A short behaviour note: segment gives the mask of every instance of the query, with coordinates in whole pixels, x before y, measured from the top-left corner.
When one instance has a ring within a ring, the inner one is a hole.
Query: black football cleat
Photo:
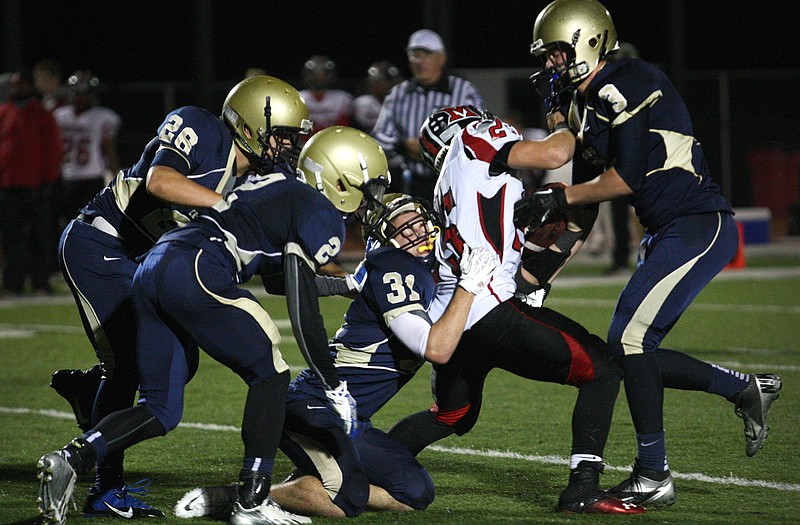
[[[78,427],[85,432],[91,429],[91,416],[94,402],[102,377],[102,366],[98,364],[93,367],[84,371],[77,369],[66,369],[58,370],[52,374],[50,386],[70,404],[74,413]]]
[[[599,477],[605,467],[601,462],[582,461],[576,468],[571,470],[568,487],[559,495],[558,510],[565,513],[591,513],[614,514],[640,514],[645,512],[645,508],[634,503],[626,502],[605,492],[599,488]]]

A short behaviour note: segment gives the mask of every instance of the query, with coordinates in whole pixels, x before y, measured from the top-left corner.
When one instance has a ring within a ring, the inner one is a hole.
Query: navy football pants
[[[140,377],[140,400],[168,431],[174,429],[182,418],[184,387],[188,374],[188,367],[183,349],[190,337],[210,356],[236,373],[250,386],[289,370],[278,349],[280,337],[277,327],[253,295],[237,286],[232,262],[220,242],[206,241],[201,248],[177,242],[168,242],[156,245],[139,267],[134,277],[133,295],[139,321],[137,353]]]

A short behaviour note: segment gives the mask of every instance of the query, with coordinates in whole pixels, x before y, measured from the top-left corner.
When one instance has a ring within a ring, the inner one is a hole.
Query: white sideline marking
[[[486,450],[452,447],[446,447],[431,445],[427,450],[443,453],[461,455],[506,459],[513,459],[545,464],[568,465],[569,459],[551,455],[546,456],[521,454],[509,451]],[[800,484],[796,484],[759,480],[750,480],[734,476],[714,477],[699,473],[680,473],[673,470],[672,475],[676,478],[717,484],[750,487],[770,488],[775,490],[800,492]],[[74,414],[55,410],[6,407],[0,406],[0,414],[38,415],[60,419],[70,420],[74,418]],[[179,427],[202,430],[233,432],[240,432],[240,428],[235,426],[201,423],[180,423]],[[631,466],[616,466],[606,465],[606,469],[628,472]]]

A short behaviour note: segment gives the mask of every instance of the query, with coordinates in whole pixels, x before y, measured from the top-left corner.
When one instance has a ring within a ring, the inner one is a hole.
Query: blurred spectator
[[[35,88],[40,94],[42,106],[47,110],[51,111],[68,103],[68,96],[67,91],[62,82],[62,72],[60,64],[56,61],[52,59],[43,59],[33,66],[33,76]]]
[[[50,112],[43,108],[37,96],[30,73],[22,72],[12,75],[9,99],[0,106],[0,202],[0,229],[2,233],[4,258],[3,279],[3,289],[14,294],[22,293],[27,276],[31,276],[33,288],[36,292],[48,294],[53,293],[48,281],[50,258],[46,252],[50,244],[47,239],[56,233],[50,230],[52,207],[51,198],[52,188],[57,184],[61,157],[61,139],[58,126]]]
[[[351,125],[353,96],[345,90],[331,89],[336,79],[336,64],[327,57],[322,55],[314,55],[305,62],[302,73],[302,79],[306,88],[300,91],[301,96],[305,99],[309,112],[309,117],[314,123],[313,132],[335,125]]]
[[[263,76],[267,74],[265,70],[261,68],[257,67],[249,67],[245,72],[244,79],[252,78],[258,76]]]
[[[116,136],[121,123],[119,115],[112,110],[98,104],[97,92],[100,85],[98,78],[89,71],[77,71],[67,80],[70,104],[56,109],[53,114],[61,129],[64,153],[61,176],[62,192],[61,216],[65,224],[75,216],[103,187],[119,169],[119,161],[116,146]]]
[[[14,73],[8,72],[0,74],[0,104],[7,102],[11,87],[11,80]]]
[[[353,122],[354,126],[367,132],[371,132],[378,118],[384,100],[392,88],[403,80],[399,68],[387,61],[374,62],[367,70],[367,88],[368,92],[354,99]]]
[[[439,34],[427,29],[421,29],[411,34],[406,50],[413,78],[396,85],[385,99],[380,115],[372,133],[385,150],[390,160],[390,168],[392,172],[392,190],[431,200],[436,179],[434,173],[426,167],[419,152],[418,137],[421,125],[430,114],[441,107],[464,105],[473,105],[482,110],[483,101],[476,88],[464,78],[445,74],[444,70],[447,59],[445,47]]]

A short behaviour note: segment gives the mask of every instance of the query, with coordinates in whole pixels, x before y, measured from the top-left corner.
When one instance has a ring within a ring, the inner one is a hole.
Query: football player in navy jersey
[[[567,126],[577,137],[572,186],[543,188],[522,201],[517,211],[520,222],[536,226],[555,213],[627,195],[645,229],[637,269],[619,296],[608,333],[608,343],[624,358],[625,390],[636,432],[638,454],[631,476],[610,491],[624,500],[655,507],[672,504],[675,499],[674,483],[668,467],[663,422],[663,391],[668,375],[682,388],[716,393],[735,403],[736,412],[744,421],[747,456],[752,456],[762,447],[768,431],[767,415],[782,386],[780,377],[773,374],[745,374],[702,363],[675,352],[659,348],[662,341],[701,289],[731,260],[738,247],[738,235],[731,207],[711,177],[700,143],[695,139],[691,119],[679,93],[663,72],[641,59],[615,57],[618,46],[616,29],[607,10],[595,0],[555,0],[540,12],[534,25],[531,52],[543,60],[544,69],[533,77],[549,108],[567,108]]]
[[[86,374],[76,369],[55,372],[51,385],[71,403],[81,430],[87,430],[111,412],[132,406],[138,385],[136,358],[136,319],[131,292],[137,257],[147,251],[162,234],[187,221],[196,211],[213,205],[249,171],[264,173],[276,171],[291,177],[298,150],[298,135],[310,132],[311,126],[303,99],[295,89],[277,78],[262,76],[240,82],[229,92],[219,117],[197,106],[181,107],[168,114],[136,163],[118,174],[65,228],[59,246],[59,259],[63,275],[73,293],[86,332],[100,363]],[[123,476],[123,455],[121,451],[107,455],[96,471],[96,481],[83,508],[86,515],[113,515],[115,510],[133,508],[135,516],[162,516],[161,511],[152,508],[135,498],[136,491],[126,486]],[[271,115],[267,125],[264,113],[268,96]]]
[[[132,293],[138,318],[137,347],[141,405],[112,413],[63,449],[41,457],[40,509],[48,519],[62,524],[66,519],[66,509],[78,472],[88,471],[96,461],[145,439],[164,434],[177,426],[182,414],[184,385],[193,371],[186,349],[194,342],[241,376],[249,386],[243,426],[245,448],[237,507],[231,519],[233,523],[267,523],[289,516],[268,499],[271,469],[283,423],[283,401],[289,377],[288,368],[278,352],[279,334],[273,322],[251,294],[237,287],[259,273],[263,278],[282,273],[289,309],[296,337],[305,356],[326,387],[326,397],[348,426],[355,417],[355,405],[344,383],[339,381],[327,351],[327,342],[319,311],[314,277],[316,269],[329,263],[339,252],[344,234],[343,215],[358,209],[363,193],[380,195],[387,184],[388,170],[382,149],[367,135],[351,128],[333,128],[308,143],[302,160],[308,167],[307,184],[290,173],[257,174],[185,225],[162,236],[137,268]],[[275,158],[294,143],[299,126],[293,126],[294,136],[264,133],[270,126],[253,121],[237,124],[262,136],[265,158]],[[262,101],[261,120],[270,117],[271,95]],[[277,103],[283,95],[297,94],[286,85],[273,97]],[[305,111],[295,112],[297,125],[305,119]],[[261,98],[251,97],[251,105]]]
[[[426,360],[442,364],[449,360],[460,338],[473,298],[498,262],[495,254],[481,247],[466,254],[462,261],[459,285],[444,315],[434,324],[426,313],[435,292],[430,263],[434,242],[439,230],[429,204],[408,195],[392,194],[385,197],[386,208],[375,213],[365,233],[377,247],[368,251],[364,263],[366,281],[361,292],[348,308],[343,325],[332,340],[330,346],[337,372],[358,403],[358,432],[352,440],[342,431],[338,416],[325,402],[325,386],[311,369],[304,370],[290,385],[286,400],[286,421],[280,448],[297,467],[290,480],[272,487],[272,496],[282,507],[302,514],[335,517],[353,517],[365,510],[392,510],[403,511],[425,509],[435,497],[433,483],[427,471],[408,450],[371,424],[370,418],[409,381]],[[209,487],[188,492],[176,505],[175,512],[180,518],[213,515],[233,505],[236,487]],[[348,288],[337,278],[319,277],[321,293],[344,293]]]

